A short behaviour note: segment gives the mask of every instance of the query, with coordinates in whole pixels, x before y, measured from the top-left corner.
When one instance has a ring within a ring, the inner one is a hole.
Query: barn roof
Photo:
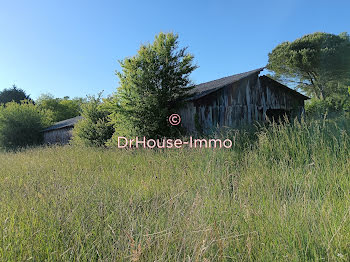
[[[242,73],[229,76],[215,80],[207,82],[197,85],[191,90],[190,90],[189,94],[192,95],[189,99],[190,100],[195,100],[218,90],[228,85],[239,81],[254,74],[259,74],[263,69],[264,71],[265,67],[262,67],[257,69]],[[297,96],[298,96],[303,99],[309,99],[309,97],[305,96],[298,92],[266,76],[263,76],[264,80],[273,82],[281,88],[284,88],[286,92],[290,92]]]
[[[43,132],[45,132],[60,129],[70,127],[74,127],[74,126],[77,122],[83,118],[82,116],[78,116],[76,117],[64,120],[63,121],[57,122],[53,125],[43,130]]]
[[[207,82],[197,85],[191,90],[190,90],[189,94],[193,94],[193,95],[190,99],[190,100],[194,100],[204,96],[217,90],[227,85],[238,81],[251,75],[255,74],[259,74],[264,68],[264,67],[242,73],[229,76],[225,77],[215,80]]]

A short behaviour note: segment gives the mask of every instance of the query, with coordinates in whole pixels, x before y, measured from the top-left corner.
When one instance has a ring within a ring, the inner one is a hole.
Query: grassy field
[[[337,121],[323,120],[261,129],[254,140],[242,132],[236,136],[236,145],[231,151],[227,149],[136,150],[98,149],[68,146],[60,147],[28,149],[14,153],[0,153],[0,261],[233,261],[350,261],[350,120],[341,119]]]

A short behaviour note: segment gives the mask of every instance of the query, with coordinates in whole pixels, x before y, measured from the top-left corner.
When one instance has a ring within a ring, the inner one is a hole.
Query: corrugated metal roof
[[[43,132],[47,132],[48,131],[60,129],[70,127],[74,127],[74,126],[77,122],[83,118],[82,116],[78,116],[73,118],[68,119],[58,122],[51,126],[43,130]]]
[[[229,76],[215,80],[204,83],[197,85],[191,90],[190,90],[189,94],[193,94],[193,96],[188,100],[194,100],[204,96],[213,92],[229,84],[236,82],[253,74],[256,74],[261,72],[266,67],[262,67],[257,69],[242,73]]]

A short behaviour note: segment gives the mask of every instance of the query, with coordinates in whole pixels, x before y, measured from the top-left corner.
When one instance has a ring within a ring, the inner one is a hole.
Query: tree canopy
[[[269,60],[267,68],[275,73],[276,78],[284,82],[292,82],[296,83],[298,88],[302,90],[307,94],[322,100],[335,94],[347,94],[350,78],[350,39],[348,33],[342,33],[338,35],[318,32],[315,33],[306,35],[292,42],[284,42],[278,45],[269,55]]]
[[[153,44],[142,45],[135,56],[120,61],[122,71],[116,73],[120,80],[120,86],[114,96],[109,103],[113,111],[111,117],[116,129],[116,133],[123,135],[156,137],[159,136],[171,136],[176,128],[172,128],[167,121],[167,117],[178,109],[184,99],[188,96],[187,93],[192,87],[189,75],[198,67],[193,62],[194,57],[187,52],[187,48],[179,48],[178,34],[168,33],[161,33],[155,37]]]
[[[30,99],[29,95],[26,94],[24,90],[17,88],[16,84],[15,86],[14,84],[11,88],[7,88],[0,92],[0,104],[5,104],[9,102],[14,102],[19,103],[23,100],[30,100]]]
[[[81,106],[84,101],[82,98],[77,98],[71,99],[67,96],[63,98],[55,98],[53,95],[49,94],[42,94],[36,101],[37,106],[42,109],[47,110],[51,112],[53,122],[56,122],[74,117],[80,115],[81,107]]]

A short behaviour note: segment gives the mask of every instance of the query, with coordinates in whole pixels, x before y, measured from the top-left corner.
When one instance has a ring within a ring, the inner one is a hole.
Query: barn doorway
[[[291,118],[291,114],[290,110],[278,109],[268,109],[266,112],[266,117],[271,121],[272,121],[279,123],[283,123],[287,121],[285,120],[290,120]]]

